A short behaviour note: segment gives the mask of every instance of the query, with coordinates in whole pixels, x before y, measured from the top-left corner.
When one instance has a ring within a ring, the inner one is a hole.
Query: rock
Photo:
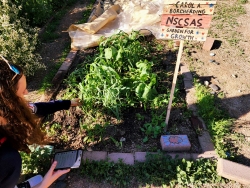
[[[122,137],[120,138],[120,142],[122,142],[126,141],[126,138]]]
[[[214,53],[210,53],[210,56],[215,56],[215,54]]]
[[[204,85],[207,86],[209,85],[209,82],[208,81],[204,81]]]
[[[212,90],[213,88],[213,91],[218,91],[219,89],[219,87],[218,86],[214,84],[210,84],[209,86]]]
[[[238,76],[234,74],[232,74],[233,79],[234,78],[237,78]]]

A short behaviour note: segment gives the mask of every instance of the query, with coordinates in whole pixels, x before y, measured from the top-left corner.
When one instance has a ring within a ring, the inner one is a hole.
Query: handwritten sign
[[[160,38],[165,39],[163,38],[167,38],[175,40],[192,40],[201,41],[205,41],[208,33],[208,29],[198,29],[180,28],[173,28],[162,25],[161,28],[161,33]]]
[[[204,28],[209,28],[212,18],[212,16],[210,15],[183,15],[167,14],[163,14],[161,20],[161,25],[171,26],[184,27],[188,27],[195,28],[193,27]]]
[[[210,26],[212,18],[212,15],[214,11],[214,6],[216,3],[216,1],[200,1],[178,0],[164,0],[163,13],[161,19],[161,25],[160,30],[161,28],[160,38],[165,39],[186,40],[190,40],[205,41],[207,36],[208,30]]]
[[[180,1],[176,1],[178,2],[169,5],[169,4],[164,6],[163,10],[163,14],[213,14],[214,12],[214,8],[215,2],[207,2],[209,4],[203,4],[206,2],[203,2],[197,3],[196,0],[193,4],[193,2],[186,3],[188,2],[182,3]]]

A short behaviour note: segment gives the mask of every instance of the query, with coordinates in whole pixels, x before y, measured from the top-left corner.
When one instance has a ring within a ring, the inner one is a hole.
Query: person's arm
[[[71,105],[71,101],[69,100],[54,100],[56,101],[45,102],[29,103],[29,106],[34,114],[41,116],[47,116],[45,115],[51,114],[57,111],[62,110],[67,110],[69,109]]]

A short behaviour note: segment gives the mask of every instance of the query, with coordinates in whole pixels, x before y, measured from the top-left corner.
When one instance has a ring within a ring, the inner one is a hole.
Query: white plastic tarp
[[[87,33],[81,29],[76,25],[70,29],[68,31],[71,38],[71,48],[75,50],[81,50],[90,47],[98,46],[99,40],[101,36],[108,37],[119,32],[121,30],[127,33],[134,31],[138,31],[142,29],[146,29],[151,31],[153,35],[157,38],[159,37],[159,33],[160,23],[162,11],[162,5],[163,5],[161,0],[131,0],[127,1],[121,1],[118,3],[121,9],[120,13],[118,14],[116,18],[108,23],[94,34]]]

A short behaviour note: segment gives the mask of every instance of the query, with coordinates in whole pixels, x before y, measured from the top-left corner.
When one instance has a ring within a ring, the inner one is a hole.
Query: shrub
[[[33,75],[36,70],[40,68],[45,67],[40,63],[41,57],[39,54],[35,53],[37,42],[37,38],[38,36],[37,29],[30,28],[28,24],[28,20],[24,18],[18,16],[19,11],[21,10],[21,6],[18,7],[10,2],[9,0],[2,0],[0,3],[0,54],[5,57],[13,63],[23,67],[26,75]]]
[[[59,0],[61,1],[55,0],[13,0],[14,3],[18,6],[22,6],[22,10],[19,13],[19,15],[28,19],[30,25],[36,27],[34,26],[40,27],[44,25],[49,19],[55,15],[55,11],[59,10],[61,8],[66,5],[70,5],[69,6],[75,2],[77,0]]]
[[[45,175],[51,164],[52,152],[53,149],[49,147],[31,146],[30,145],[31,153],[29,154],[27,154],[23,152],[20,152],[20,154],[22,158],[22,171],[21,173],[26,175],[27,177],[32,176],[35,174],[38,174]]]

